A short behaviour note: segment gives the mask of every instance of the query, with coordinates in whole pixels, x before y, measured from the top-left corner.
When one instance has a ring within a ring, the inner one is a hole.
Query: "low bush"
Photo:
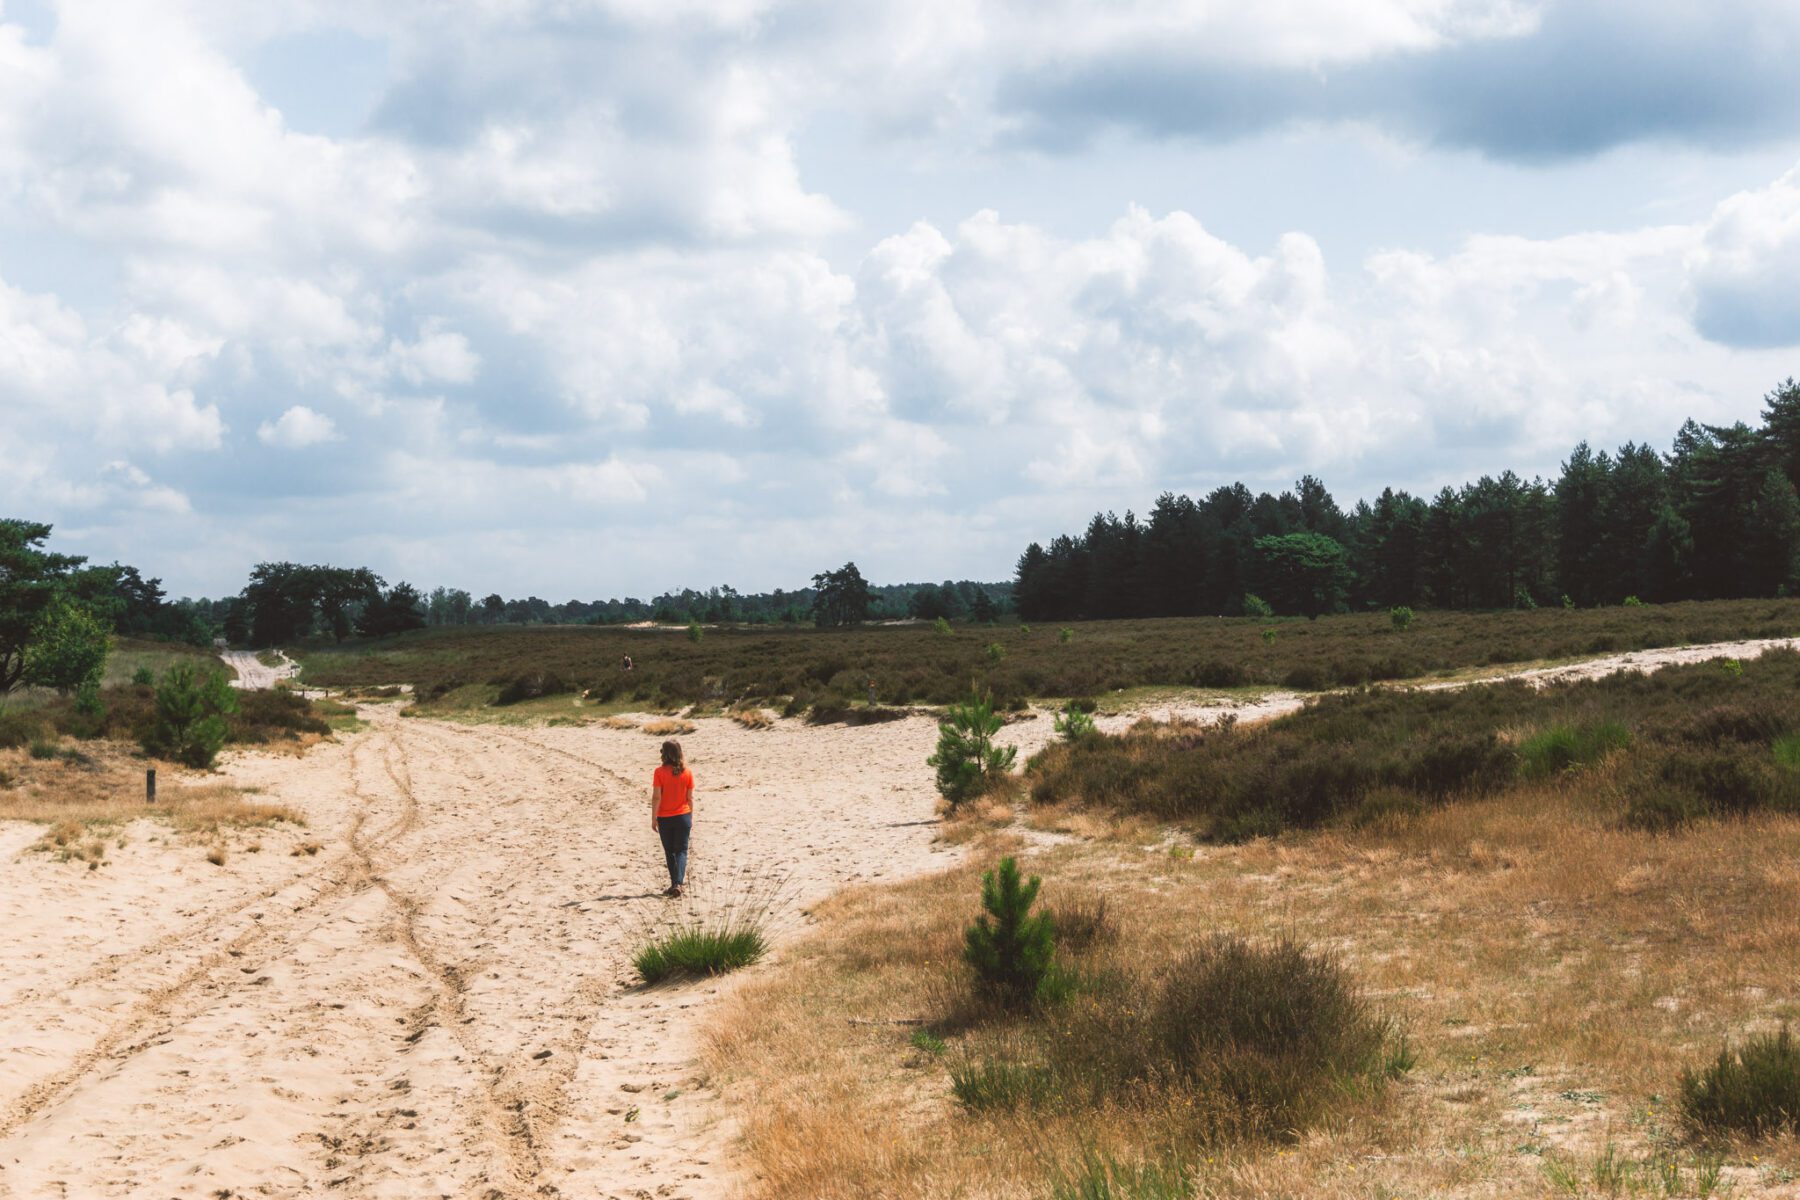
[[[906,709],[877,706],[860,707],[846,704],[815,706],[806,712],[806,724],[814,725],[843,724],[849,726],[858,726],[885,723],[903,719],[911,714]]]
[[[1592,764],[1629,747],[1615,775],[1627,825],[1666,830],[1703,816],[1725,816],[1763,810],[1800,812],[1800,767],[1800,741],[1792,697],[1800,688],[1800,652],[1772,651],[1745,663],[1741,679],[1728,678],[1707,663],[1668,668],[1651,675],[1628,673],[1535,689],[1520,681],[1441,691],[1370,690],[1322,696],[1292,715],[1236,733],[1190,725],[1141,725],[1120,734],[1050,744],[1026,766],[1025,781],[1033,803],[1088,803],[1193,824],[1201,837],[1230,842],[1346,818],[1364,824],[1402,816],[1461,797],[1481,796]],[[1507,739],[1515,729],[1536,730],[1514,747]]]
[[[504,684],[493,702],[497,706],[508,706],[528,700],[570,692],[577,690],[572,684],[565,682],[555,671],[535,671],[517,675]]]
[[[1618,722],[1606,721],[1583,727],[1556,726],[1531,736],[1519,747],[1519,762],[1521,773],[1528,777],[1539,778],[1563,773],[1586,766],[1601,759],[1611,752],[1629,746],[1632,740],[1630,730]]]
[[[655,939],[634,955],[633,964],[643,982],[651,984],[674,978],[717,975],[747,966],[757,961],[767,952],[767,941],[759,928],[729,925],[711,926],[696,924],[677,928]]]
[[[0,749],[13,749],[24,746],[41,737],[44,731],[44,721],[34,712],[0,712]]]
[[[1287,940],[1261,944],[1224,936],[1211,938],[1147,977],[1129,969],[1091,979],[1064,1005],[1038,1008],[1039,1019],[993,1044],[986,1055],[969,1050],[952,1068],[952,1091],[969,1108],[1059,1107],[1073,1110],[1112,1103],[1176,1105],[1190,1114],[1198,1140],[1289,1137],[1319,1122],[1345,1100],[1370,1094],[1412,1066],[1412,1056],[1393,1025],[1370,1006],[1335,960]]]
[[[1800,1133],[1800,1048],[1786,1026],[1777,1032],[1754,1035],[1735,1048],[1723,1048],[1716,1060],[1702,1071],[1685,1070],[1681,1080],[1681,1111],[1695,1132],[1705,1135]]]
[[[1053,927],[1057,944],[1079,953],[1114,942],[1118,936],[1118,925],[1103,895],[1094,894],[1065,900],[1050,906],[1047,911]]]

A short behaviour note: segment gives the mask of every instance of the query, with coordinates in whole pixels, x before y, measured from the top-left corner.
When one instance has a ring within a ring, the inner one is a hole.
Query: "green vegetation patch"
[[[729,925],[713,927],[696,924],[677,928],[659,937],[638,951],[632,961],[644,983],[652,984],[676,978],[718,975],[747,966],[759,960],[768,950],[766,939],[761,929]]]
[[[1092,736],[1049,746],[1027,765],[1026,778],[1033,803],[1087,803],[1192,824],[1203,837],[1230,842],[1346,818],[1360,823],[1415,812],[1454,798],[1486,795],[1622,755],[1616,774],[1629,825],[1668,829],[1700,817],[1766,810],[1800,811],[1800,772],[1781,764],[1793,754],[1800,653],[1781,649],[1745,663],[1740,677],[1705,663],[1561,684],[1539,690],[1518,681],[1435,692],[1378,690],[1324,696],[1294,714],[1255,728],[1142,726],[1118,736]],[[1538,730],[1514,746],[1508,731]]]
[[[1800,1050],[1786,1026],[1777,1032],[1754,1035],[1735,1048],[1724,1048],[1714,1062],[1702,1070],[1684,1072],[1681,1085],[1681,1106],[1684,1117],[1697,1132],[1710,1135],[1800,1133]]]

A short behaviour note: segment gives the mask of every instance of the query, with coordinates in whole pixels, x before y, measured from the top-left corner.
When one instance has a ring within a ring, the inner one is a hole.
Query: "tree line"
[[[1302,615],[1398,606],[1479,609],[1786,595],[1800,587],[1800,385],[1790,379],[1766,397],[1760,426],[1683,423],[1668,453],[1630,442],[1613,454],[1578,444],[1553,482],[1505,471],[1425,498],[1392,487],[1344,512],[1319,480],[1309,475],[1281,495],[1254,494],[1240,482],[1199,497],[1164,493],[1146,518],[1097,513],[1083,533],[1029,546],[1017,562],[1013,597],[1024,620],[1278,613]]]

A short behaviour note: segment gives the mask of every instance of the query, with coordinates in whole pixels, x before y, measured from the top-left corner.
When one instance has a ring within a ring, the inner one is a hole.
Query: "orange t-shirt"
[[[653,777],[653,788],[660,794],[656,814],[657,818],[677,816],[692,812],[692,797],[694,786],[694,777],[691,771],[684,768],[679,775],[673,774],[667,766],[658,766]]]

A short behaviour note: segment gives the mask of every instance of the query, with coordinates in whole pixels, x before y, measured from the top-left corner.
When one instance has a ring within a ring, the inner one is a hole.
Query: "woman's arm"
[[[654,830],[658,828],[657,812],[659,805],[659,793],[654,784],[650,790],[650,814],[651,828]]]

